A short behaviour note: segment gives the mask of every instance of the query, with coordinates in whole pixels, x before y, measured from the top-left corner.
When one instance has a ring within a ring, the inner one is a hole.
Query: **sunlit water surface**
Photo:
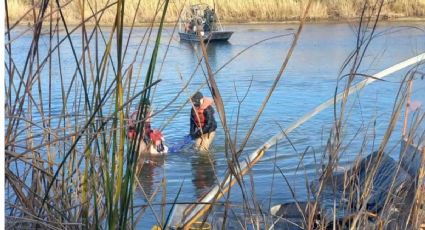
[[[340,68],[356,44],[356,29],[348,24],[308,24],[304,29],[301,38],[285,71],[244,150],[245,155],[250,153],[271,137],[326,100],[334,95]],[[282,170],[294,190],[298,200],[306,200],[306,179],[315,179],[322,162],[322,156],[333,120],[332,106],[287,135],[292,145],[287,140],[283,140],[264,155],[262,160],[252,169],[252,185],[249,176],[245,177],[246,188],[262,206],[267,211],[270,205],[293,201],[288,186],[276,166]],[[225,107],[226,115],[232,135],[236,132],[238,101],[249,90],[240,108],[236,145],[241,143],[281,66],[291,42],[292,36],[284,36],[263,42],[249,49],[219,71],[215,75]],[[192,151],[170,154],[164,158],[153,158],[146,161],[139,179],[145,193],[149,195],[160,188],[162,178],[166,178],[166,200],[172,203],[181,185],[183,187],[177,202],[193,202],[216,183],[215,174],[222,178],[227,167],[227,163],[224,153],[224,135],[217,113],[216,118],[219,125],[213,147],[213,154],[209,156],[199,155]],[[399,87],[406,71],[401,71],[387,77],[384,81],[378,81],[352,96],[348,107],[344,141],[347,146],[341,154],[341,166],[347,166],[361,151],[362,145],[366,146],[365,154],[377,148],[387,127]],[[371,42],[359,72],[373,74],[425,51],[425,34],[423,25],[419,23],[394,23],[379,25],[378,36]],[[174,34],[159,76],[162,80],[155,92],[153,106],[156,112],[168,104],[182,88],[195,69],[198,58],[201,54],[199,46],[179,41],[178,36]],[[216,71],[245,48],[261,40],[275,36],[295,33],[296,25],[228,25],[226,29],[235,31],[228,43],[209,44],[207,51],[212,70]],[[153,127],[161,127],[205,80],[206,66],[197,69],[193,80],[186,91],[171,105],[153,119]],[[171,146],[181,141],[188,132],[190,108],[188,104],[164,129],[167,143]],[[62,49],[62,73],[66,77],[65,85],[70,84],[70,80],[76,69],[69,45],[65,43]],[[127,65],[135,54],[139,42],[147,28],[136,28],[133,32],[133,38],[128,48]],[[388,145],[387,152],[396,158],[399,150],[398,146],[401,133],[400,121]],[[417,80],[414,85],[413,98],[425,102],[425,81]],[[153,213],[148,207],[140,223],[139,229],[148,229],[156,222]],[[162,39],[159,60],[163,57],[173,29],[166,28]],[[27,50],[31,37],[24,35],[15,45],[15,50]],[[135,205],[146,204],[144,193],[138,187],[135,197]],[[235,205],[242,200],[240,189],[235,187],[230,198]],[[22,65],[27,52],[14,52],[14,59],[18,66]],[[53,87],[53,98],[60,106],[62,100],[60,87]],[[80,36],[75,34],[72,38],[77,50],[81,49]],[[48,38],[42,36],[40,46],[48,49]],[[62,107],[53,105],[53,111],[60,113]],[[161,192],[152,202],[157,203],[161,201]],[[210,97],[208,89],[204,87],[201,92]],[[141,73],[143,77],[148,69],[146,64]],[[417,26],[423,30],[408,28],[404,26]],[[163,61],[159,61],[157,67],[157,74]],[[151,55],[146,55],[145,64],[149,61]],[[154,206],[155,211],[159,213],[159,206]],[[140,63],[141,56],[139,52],[137,59]],[[139,89],[144,81],[139,81]],[[107,33],[110,28],[103,28]],[[356,81],[364,79],[360,76]]]

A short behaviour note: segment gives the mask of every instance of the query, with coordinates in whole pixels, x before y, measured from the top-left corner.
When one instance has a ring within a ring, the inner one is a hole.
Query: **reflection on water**
[[[348,24],[307,24],[281,80],[268,103],[242,154],[249,154],[274,135],[326,100],[334,96],[337,76],[341,65],[356,46],[356,33]],[[229,126],[233,136],[236,120],[240,122],[236,138],[239,143],[244,138],[279,70],[292,40],[291,35],[257,43],[262,40],[291,33],[295,25],[233,25],[227,29],[236,31],[228,43],[209,43],[207,49],[209,60],[222,97]],[[265,154],[252,170],[255,192],[259,201],[270,200],[269,190],[273,189],[272,203],[292,202],[293,198],[285,181],[280,177],[272,182],[275,164],[282,169],[300,200],[306,195],[305,177],[314,179],[317,166],[322,164],[315,158],[321,154],[334,119],[332,106],[287,135],[294,147],[284,140],[274,149]],[[158,56],[162,58],[167,53],[163,66],[156,73],[161,80],[155,93],[153,105],[160,113],[155,116],[154,127],[160,127],[167,122],[163,131],[169,146],[174,145],[188,133],[190,105],[185,103],[188,98],[205,80],[206,69],[197,67],[201,51],[199,45],[173,40],[169,49],[161,45]],[[184,181],[178,200],[182,202],[190,202],[201,196],[216,182],[215,173],[222,179],[227,166],[224,150],[224,133],[222,128],[218,128],[214,144],[215,148],[214,155],[200,155],[187,151],[169,155],[165,158],[145,156],[141,163],[139,179],[146,194],[152,195],[164,176],[167,181],[167,201],[173,201]],[[348,146],[341,157],[342,162],[351,162],[363,147],[363,137],[378,137],[368,142],[367,148],[372,148],[374,143],[378,143],[385,132],[399,86],[400,80],[407,70],[403,70],[369,86],[350,99],[350,115],[345,133]],[[412,27],[423,28],[423,23],[404,22],[379,25],[378,32],[391,31],[375,38],[370,46],[359,71],[366,74],[374,74],[399,62],[423,52],[425,48],[425,33]],[[76,69],[71,49],[66,42],[61,48],[62,68],[52,68],[52,76],[64,75],[64,89],[74,84],[72,78]],[[20,52],[12,52],[17,69],[22,69],[26,59],[25,51],[30,47],[31,35],[24,35],[14,43]],[[130,42],[125,65],[129,65],[147,28],[134,28],[134,39]],[[61,114],[63,102],[61,87],[52,87],[52,113]],[[412,99],[425,102],[425,81],[417,81],[414,86]],[[69,93],[68,107],[72,107],[75,100],[81,97],[81,90],[74,90]],[[398,142],[402,125],[398,124],[389,143],[394,147]],[[237,115],[238,100],[235,94],[242,95],[249,88],[248,94],[242,105],[238,120]],[[48,51],[49,37],[42,37],[39,44],[42,51]],[[152,214],[145,214],[142,228],[155,222]],[[76,51],[82,49],[79,35],[72,35]],[[144,196],[137,190],[135,204],[145,203]],[[165,28],[163,42],[170,40],[172,28]],[[195,75],[184,93],[179,93],[191,75]],[[147,70],[136,64],[133,73],[141,72],[142,77]],[[234,191],[232,201],[236,203],[242,200],[242,196]],[[48,82],[49,73],[41,72],[40,79],[44,82]],[[142,90],[144,80],[136,82],[137,90]],[[301,156],[300,152],[307,148],[315,150]],[[48,84],[41,85],[42,92],[49,92]],[[211,96],[206,86],[200,90],[207,96]],[[46,95],[43,99],[46,112],[49,104]],[[51,66],[59,66],[58,59],[53,58]],[[111,70],[107,80],[116,79]],[[148,66],[150,59],[145,58],[143,67]],[[60,85],[61,79],[56,76],[54,83]],[[34,122],[41,117],[37,114],[33,114]],[[99,53],[106,48],[100,42]],[[251,48],[234,59],[243,49]],[[157,196],[153,202],[159,202],[162,196]],[[138,55],[137,64],[145,56]],[[390,30],[398,27],[406,29],[400,30]],[[177,95],[181,95],[168,106]],[[367,124],[377,124],[371,128]],[[397,151],[393,151],[393,155],[398,155]],[[302,168],[299,163],[302,157]],[[234,60],[222,68],[230,60]]]
[[[215,64],[220,62],[221,61],[217,59],[220,57],[220,53],[217,54],[217,50],[223,50],[230,49],[232,45],[229,41],[224,41],[220,42],[217,42],[205,43],[208,56],[208,61],[209,59],[210,64],[214,66]],[[203,56],[202,53],[200,45],[198,42],[194,42],[180,41],[180,47],[191,52],[199,59]],[[193,62],[194,67],[197,63],[198,62]]]
[[[162,156],[142,155],[144,156],[140,156],[139,163],[139,180],[143,189],[147,196],[151,196],[155,190],[155,188],[159,186],[160,182],[158,175],[160,175],[160,173],[163,167],[165,158]]]
[[[214,185],[216,180],[215,169],[216,164],[213,153],[204,153],[193,156],[191,161],[192,169],[192,181],[194,186],[196,190],[195,192],[198,198],[199,198]]]

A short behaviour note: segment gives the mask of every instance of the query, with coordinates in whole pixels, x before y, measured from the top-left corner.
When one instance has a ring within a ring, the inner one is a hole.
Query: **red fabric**
[[[195,109],[196,113],[194,115],[194,120],[197,127],[200,128],[204,127],[206,123],[206,120],[204,114],[204,110],[206,110],[201,108],[201,107]]]
[[[153,130],[150,134],[150,138],[154,144],[155,143],[158,141],[161,141],[163,137],[163,136],[160,130]]]

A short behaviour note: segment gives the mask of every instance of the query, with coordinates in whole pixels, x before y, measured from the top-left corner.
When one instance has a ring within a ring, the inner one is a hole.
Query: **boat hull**
[[[212,32],[204,34],[201,39],[205,42],[212,42],[227,41],[232,36],[233,32],[234,31],[214,31],[216,32]],[[189,33],[179,32],[180,40],[182,41],[186,41],[199,42],[200,40],[200,36],[199,36],[194,33]]]

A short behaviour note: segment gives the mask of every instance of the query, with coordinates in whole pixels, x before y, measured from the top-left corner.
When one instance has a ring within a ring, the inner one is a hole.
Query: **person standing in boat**
[[[215,9],[212,9],[211,12],[210,25],[210,29],[213,31],[217,31],[217,16],[215,12]]]
[[[195,148],[199,151],[207,151],[215,136],[215,132],[217,125],[214,116],[213,100],[210,98],[204,97],[201,92],[197,91],[191,98],[191,101],[194,107],[191,109],[190,126],[190,135],[195,142]]]
[[[212,14],[212,12],[208,6],[207,6],[205,10],[204,11],[204,18],[205,22],[203,28],[205,32],[207,32],[211,31]]]

